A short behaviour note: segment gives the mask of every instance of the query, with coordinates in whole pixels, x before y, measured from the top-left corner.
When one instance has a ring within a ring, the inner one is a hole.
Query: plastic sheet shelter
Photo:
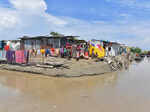
[[[103,47],[103,42],[102,42],[99,40],[92,40],[88,43],[90,44],[89,50],[89,54],[92,55],[92,53],[95,53],[93,54],[99,58],[104,58],[105,54],[105,49]]]

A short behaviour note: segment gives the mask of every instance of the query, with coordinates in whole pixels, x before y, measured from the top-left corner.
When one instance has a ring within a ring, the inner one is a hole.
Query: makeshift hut
[[[93,58],[93,55],[99,58],[104,58],[105,54],[105,48],[104,50],[103,42],[102,42],[99,40],[91,40],[90,42],[89,40],[89,45],[90,45],[89,49],[89,53]]]
[[[75,43],[75,38],[79,36],[65,36],[61,35],[59,36],[41,36],[31,37],[25,36],[20,38],[21,40],[21,49],[29,50],[30,49],[37,49],[50,47],[57,48],[61,48],[61,47],[66,45],[68,43],[72,44]]]
[[[117,56],[121,54],[123,52],[124,48],[123,46],[125,45],[115,42],[113,42],[101,40],[101,42],[102,42],[104,47],[106,51],[106,56]]]

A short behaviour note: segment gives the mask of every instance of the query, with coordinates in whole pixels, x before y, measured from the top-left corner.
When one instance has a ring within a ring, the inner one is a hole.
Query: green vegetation
[[[136,47],[132,47],[131,50],[131,52],[141,54],[142,52],[142,50],[140,48]]]
[[[149,52],[150,51],[143,51],[142,54],[147,55]]]
[[[51,32],[50,34],[53,36],[65,36],[57,32]]]

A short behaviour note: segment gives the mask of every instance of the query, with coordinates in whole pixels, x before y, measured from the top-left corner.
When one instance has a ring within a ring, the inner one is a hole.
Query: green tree
[[[57,32],[51,32],[50,34],[53,36],[65,36]]]
[[[131,50],[131,52],[140,54],[141,52],[142,54],[142,50],[140,48],[136,47],[132,47]]]
[[[141,53],[147,55],[149,52],[150,51],[144,51]]]

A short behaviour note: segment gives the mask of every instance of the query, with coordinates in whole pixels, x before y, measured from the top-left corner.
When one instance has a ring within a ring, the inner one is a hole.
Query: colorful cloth
[[[80,56],[83,56],[84,58],[84,48],[79,48],[81,49],[80,52]]]
[[[60,48],[60,53],[63,54],[64,52],[64,48]]]
[[[79,58],[80,56],[80,52],[78,50],[76,53],[76,57]]]
[[[6,56],[8,64],[9,63],[14,63],[15,61],[15,51],[10,51],[10,50],[6,52]]]
[[[53,48],[51,48],[51,56],[55,56],[55,49]]]
[[[9,51],[10,47],[7,45],[4,47],[5,51]]]
[[[16,59],[16,63],[17,63],[21,64],[26,63],[25,52],[22,50],[17,51],[15,53]]]
[[[58,49],[56,49],[55,52],[58,57],[60,53],[60,50]]]
[[[46,56],[50,55],[50,51],[51,50],[47,49],[45,51],[45,56],[48,57]]]
[[[78,45],[76,49],[76,50],[80,52],[81,49],[79,45]]]
[[[45,53],[45,49],[41,49],[40,51],[43,56]]]
[[[67,51],[66,47],[65,49],[64,47],[64,53],[68,52]]]
[[[89,57],[89,53],[87,52],[86,51],[84,56],[87,60]]]
[[[41,54],[40,50],[41,49],[37,50],[37,55],[40,55]]]

